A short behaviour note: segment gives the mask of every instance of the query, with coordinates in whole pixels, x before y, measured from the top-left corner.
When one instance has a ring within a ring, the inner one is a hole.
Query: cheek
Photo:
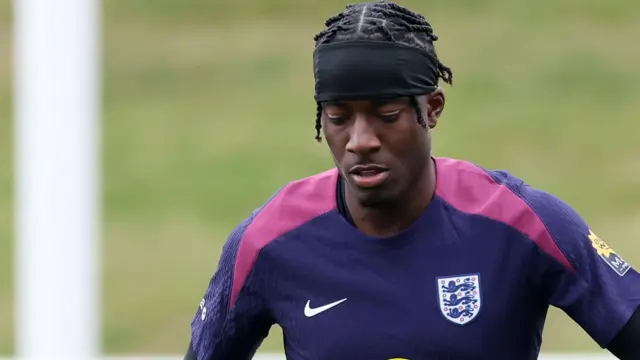
[[[405,122],[399,123],[396,129],[393,129],[387,133],[393,136],[389,140],[396,145],[394,146],[400,154],[398,155],[409,156],[410,154],[415,155],[416,150],[424,148],[426,138],[426,130],[422,127],[413,119],[407,119]]]
[[[325,127],[324,134],[325,140],[333,156],[336,161],[341,161],[346,151],[346,143],[343,136],[338,132],[332,130]]]
[[[389,139],[390,144],[393,144],[389,150],[404,172],[411,173],[423,166],[425,161],[424,159],[428,157],[427,150],[427,134],[424,128],[416,124],[415,126],[411,126],[396,132],[394,137]]]

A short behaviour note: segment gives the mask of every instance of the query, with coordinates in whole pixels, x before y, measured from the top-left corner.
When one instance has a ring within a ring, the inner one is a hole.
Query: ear
[[[445,97],[443,89],[439,86],[438,88],[426,96],[427,113],[427,123],[430,128],[434,128],[437,124],[438,120],[444,109],[445,103]]]

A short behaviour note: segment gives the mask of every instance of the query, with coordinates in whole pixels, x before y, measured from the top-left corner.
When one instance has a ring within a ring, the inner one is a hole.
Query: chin
[[[394,203],[395,197],[388,194],[382,191],[373,191],[369,192],[362,193],[357,197],[358,201],[362,207],[376,209],[381,209],[389,206]]]

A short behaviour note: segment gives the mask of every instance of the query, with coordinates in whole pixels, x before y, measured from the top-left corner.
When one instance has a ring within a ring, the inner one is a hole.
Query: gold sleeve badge
[[[608,245],[601,239],[591,230],[589,230],[588,238],[589,238],[593,247],[596,251],[600,258],[606,262],[619,276],[624,276],[629,270],[631,268],[629,264],[625,261]]]

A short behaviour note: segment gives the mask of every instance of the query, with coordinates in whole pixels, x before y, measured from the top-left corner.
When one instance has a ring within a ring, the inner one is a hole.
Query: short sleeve
[[[599,237],[573,208],[553,195],[528,188],[523,190],[524,197],[543,222],[560,251],[568,261],[563,265],[557,261],[545,269],[542,282],[549,304],[562,309],[590,335],[602,348],[606,348],[608,344],[630,319],[633,313],[640,304],[640,275],[618,254]]]
[[[192,348],[198,360],[226,360],[231,359],[246,360],[251,359],[259,346],[267,335],[273,322],[266,307],[255,273],[248,277],[237,297],[231,302],[235,266],[237,254],[244,232],[252,219],[248,218],[233,231],[224,245],[217,269],[212,278],[191,324],[191,338]]]

